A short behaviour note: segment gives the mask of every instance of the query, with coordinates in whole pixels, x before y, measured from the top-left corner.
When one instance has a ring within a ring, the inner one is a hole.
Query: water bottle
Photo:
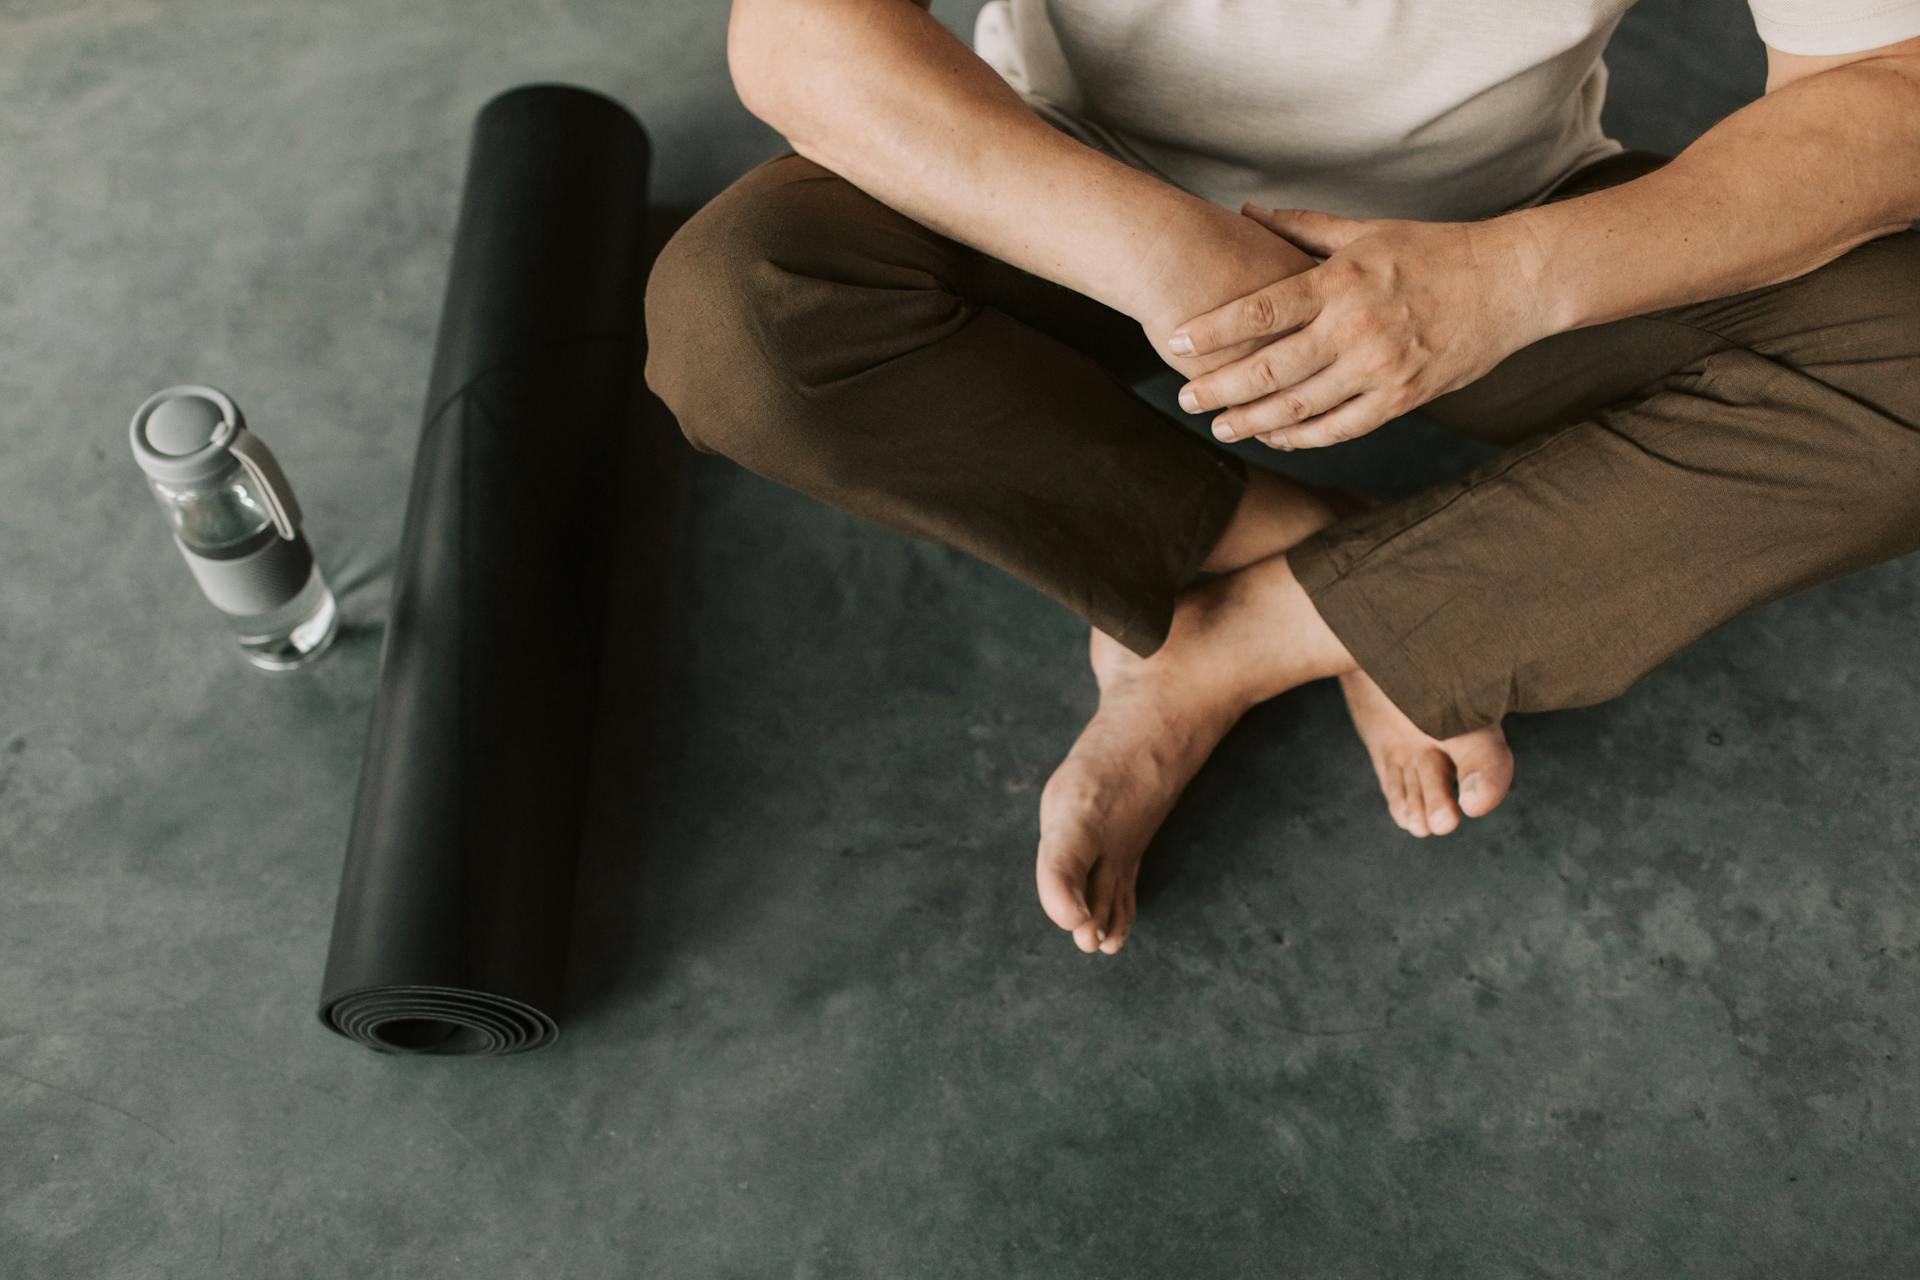
[[[232,398],[208,385],[178,385],[154,393],[135,412],[130,428],[133,453],[171,526],[175,542],[207,599],[223,612],[246,658],[261,669],[286,670],[301,666],[326,650],[339,624],[336,604],[300,528],[301,514],[289,482],[271,452],[248,428]]]

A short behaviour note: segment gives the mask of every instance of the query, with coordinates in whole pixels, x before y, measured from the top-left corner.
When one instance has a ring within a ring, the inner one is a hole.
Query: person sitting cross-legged
[[[1751,0],[1770,63],[1765,92],[1672,157],[1624,150],[1599,130],[1603,47],[1630,0],[1362,0],[1339,6],[1156,0],[992,0],[968,48],[912,0],[735,0],[727,56],[741,100],[791,144],[702,207],[665,245],[648,284],[646,377],[694,444],[857,515],[968,552],[1015,575],[1087,619],[1100,707],[1042,792],[1036,878],[1042,909],[1084,952],[1118,952],[1135,923],[1135,874],[1152,835],[1222,736],[1251,706],[1310,680],[1339,679],[1395,821],[1415,836],[1447,833],[1499,806],[1514,777],[1504,716],[1601,702],[1740,612],[1920,547],[1920,89],[1920,0]],[[1179,401],[1219,439],[1309,449],[1356,438],[1411,410],[1505,449],[1459,479],[1389,502],[1318,490],[1247,463],[1147,404],[1130,387],[1169,365],[1185,378]]]

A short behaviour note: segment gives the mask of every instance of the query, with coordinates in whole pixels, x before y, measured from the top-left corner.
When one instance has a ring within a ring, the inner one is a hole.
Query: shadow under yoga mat
[[[334,1030],[384,1052],[509,1053],[540,1047],[554,1040],[583,818],[607,598],[611,534],[627,440],[643,420],[641,303],[647,262],[647,138],[635,118],[611,99],[568,85],[528,85],[496,96],[477,116],[422,429],[395,568],[391,606],[321,997],[320,1018]]]

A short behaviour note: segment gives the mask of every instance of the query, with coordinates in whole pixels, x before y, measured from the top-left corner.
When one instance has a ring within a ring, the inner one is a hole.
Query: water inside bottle
[[[294,670],[319,656],[335,639],[339,620],[336,602],[315,562],[302,589],[286,603],[266,613],[247,616],[228,615],[244,654],[255,666],[270,670]]]

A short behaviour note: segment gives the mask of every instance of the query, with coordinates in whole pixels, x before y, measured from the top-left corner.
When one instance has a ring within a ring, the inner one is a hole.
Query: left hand
[[[1241,212],[1324,262],[1186,321],[1169,335],[1167,349],[1175,355],[1196,357],[1249,344],[1249,354],[1191,380],[1180,392],[1181,407],[1195,413],[1226,407],[1213,423],[1215,437],[1228,441],[1257,438],[1278,449],[1318,447],[1354,439],[1434,398],[1475,380],[1514,352],[1551,332],[1532,282],[1537,273],[1533,243],[1516,217],[1465,223],[1349,219],[1312,211],[1273,211],[1249,204]]]

